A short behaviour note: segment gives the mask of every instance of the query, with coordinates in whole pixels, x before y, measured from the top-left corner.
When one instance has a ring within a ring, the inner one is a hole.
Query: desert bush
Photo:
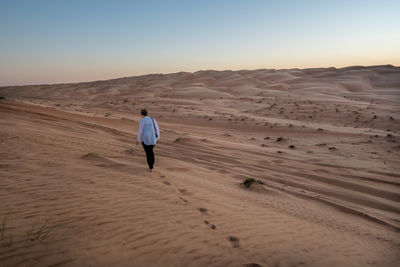
[[[241,184],[245,186],[247,188],[249,188],[253,183],[264,184],[261,180],[256,179],[252,178],[246,178]]]

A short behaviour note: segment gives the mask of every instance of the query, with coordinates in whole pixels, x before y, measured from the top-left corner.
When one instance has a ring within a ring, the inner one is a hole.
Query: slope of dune
[[[357,66],[345,68],[233,71],[200,71],[193,73],[156,74],[85,83],[4,87],[0,90],[0,124],[0,266],[398,266],[400,262],[400,123],[400,68],[388,65],[365,67]],[[141,108],[147,108],[161,126],[161,141],[156,147],[156,170],[152,173],[147,172],[143,148],[134,145]],[[246,178],[254,178],[258,181],[247,187],[241,184]]]

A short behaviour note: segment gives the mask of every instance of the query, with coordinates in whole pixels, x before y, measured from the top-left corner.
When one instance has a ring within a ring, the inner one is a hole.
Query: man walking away
[[[153,150],[158,141],[160,137],[160,133],[158,125],[156,120],[152,117],[148,117],[148,113],[146,109],[142,109],[141,114],[143,118],[139,122],[139,128],[136,145],[137,145],[141,142],[145,152],[150,173],[152,172],[154,165],[155,160],[155,156]]]

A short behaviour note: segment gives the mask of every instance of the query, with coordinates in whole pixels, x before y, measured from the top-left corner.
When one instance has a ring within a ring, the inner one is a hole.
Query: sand
[[[0,266],[398,266],[400,262],[400,67],[384,66],[308,69],[229,71],[202,71],[191,73],[157,74],[86,83],[8,87],[0,88],[0,131]],[[143,148],[135,145],[139,114],[141,108],[148,108],[150,115],[156,117],[161,129],[161,139],[156,148],[156,164],[154,173],[148,173]],[[256,179],[248,188],[240,183],[249,178]]]

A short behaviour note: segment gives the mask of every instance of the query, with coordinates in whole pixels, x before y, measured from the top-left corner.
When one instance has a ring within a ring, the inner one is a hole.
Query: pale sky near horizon
[[[246,0],[203,0],[199,1],[183,0],[148,1],[94,0],[0,0],[0,86],[14,85],[90,81],[153,73],[166,73],[207,69],[226,70],[276,68],[340,67],[354,65],[375,65],[386,64],[400,66],[400,1],[390,0],[338,0],[334,1],[314,0]]]

